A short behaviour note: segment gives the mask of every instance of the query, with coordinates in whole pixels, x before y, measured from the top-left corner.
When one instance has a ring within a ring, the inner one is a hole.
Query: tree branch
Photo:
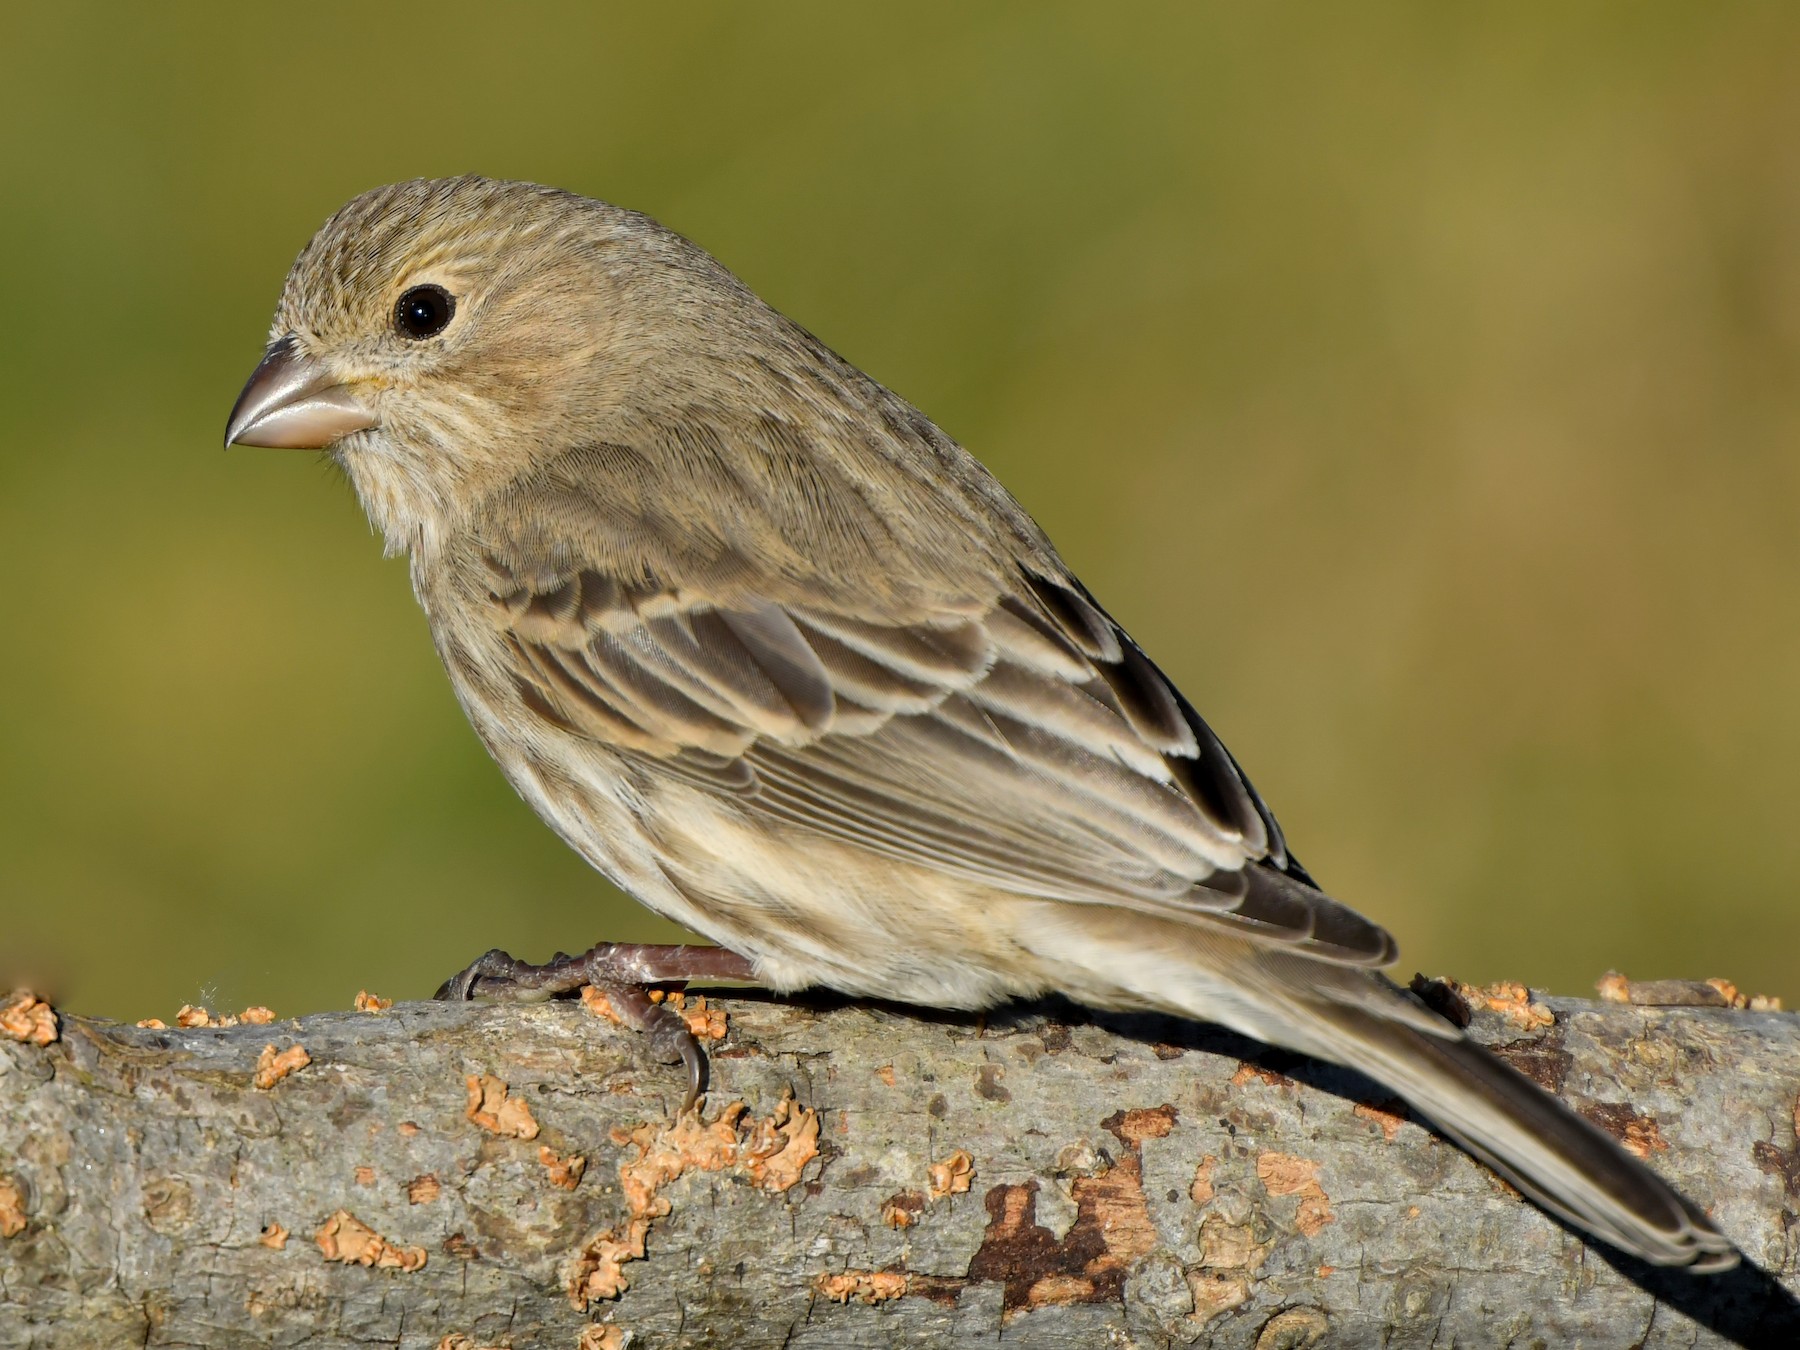
[[[1722,1278],[1654,1271],[1585,1245],[1361,1078],[1177,1021],[1028,1008],[986,1021],[731,994],[727,1035],[714,1044],[706,1120],[670,1125],[683,1073],[645,1058],[642,1042],[574,1003],[496,1008],[423,1004],[227,1028],[143,1029],[65,1015],[52,1043],[0,1037],[0,1347],[147,1345],[787,1347],[1187,1345],[1796,1344],[1792,1226],[1800,1209],[1800,1019],[1777,1013],[1550,1001],[1554,1023],[1513,1007],[1479,1014],[1472,1030],[1711,1209],[1751,1263]]]

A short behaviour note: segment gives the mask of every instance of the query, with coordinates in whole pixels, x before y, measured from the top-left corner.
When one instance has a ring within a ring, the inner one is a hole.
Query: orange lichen
[[[628,1212],[623,1226],[599,1230],[578,1249],[567,1271],[566,1290],[572,1305],[583,1310],[595,1301],[617,1297],[631,1283],[620,1267],[645,1255],[644,1243],[652,1221],[669,1213],[671,1205],[659,1190],[688,1171],[719,1171],[732,1166],[762,1189],[782,1191],[797,1183],[807,1162],[817,1156],[817,1113],[784,1096],[770,1117],[744,1122],[747,1109],[742,1101],[731,1102],[712,1123],[690,1112],[664,1128],[645,1125],[631,1131],[614,1130],[611,1139],[620,1147],[632,1146],[636,1152],[620,1164],[619,1177]]]
[[[0,1005],[0,1034],[10,1039],[45,1047],[57,1040],[59,1032],[57,1016],[49,1004],[39,999],[29,991],[19,990],[10,995],[5,1003]]]
[[[810,1109],[798,1107],[791,1097],[783,1096],[770,1117],[752,1120],[748,1136],[739,1150],[739,1164],[755,1185],[765,1190],[784,1191],[797,1184],[806,1165],[818,1155],[818,1123],[816,1113]]]
[[[365,1012],[380,1012],[392,1007],[394,1000],[373,994],[366,990],[359,990],[353,1002],[354,1011]]]
[[[254,1005],[237,1014],[216,1015],[203,1006],[185,1004],[177,1011],[176,1026],[188,1029],[206,1028],[227,1029],[243,1024],[254,1025],[266,1025],[276,1020],[273,1011],[263,1005]],[[137,1025],[142,1028],[167,1029],[160,1019],[151,1018],[139,1021]]]
[[[550,1184],[571,1191],[576,1189],[585,1171],[586,1156],[575,1154],[561,1157],[547,1146],[541,1146],[538,1154],[540,1163],[546,1167]]]
[[[626,1343],[624,1330],[614,1325],[590,1324],[582,1330],[578,1340],[576,1350],[622,1350]]]
[[[477,1343],[468,1335],[458,1332],[452,1332],[443,1336],[433,1350],[509,1350],[504,1346],[488,1343]],[[587,1350],[587,1344],[585,1340],[578,1343],[578,1350]]]
[[[815,1286],[822,1295],[834,1302],[844,1304],[854,1301],[873,1306],[900,1297],[906,1292],[906,1275],[897,1272],[858,1270],[847,1270],[837,1274],[822,1274],[815,1280]]]
[[[1196,1167],[1194,1177],[1189,1189],[1189,1194],[1194,1203],[1202,1205],[1209,1203],[1215,1196],[1215,1189],[1212,1182],[1212,1173],[1218,1162],[1216,1155],[1208,1155],[1204,1156]]]
[[[289,1231],[279,1223],[272,1221],[263,1228],[257,1240],[260,1245],[272,1250],[284,1250],[289,1236]]]
[[[1306,1236],[1314,1235],[1335,1218],[1329,1206],[1329,1199],[1317,1180],[1318,1163],[1271,1151],[1258,1155],[1256,1166],[1257,1176],[1271,1196],[1297,1195],[1300,1201],[1295,1221],[1297,1229]]]
[[[892,1064],[880,1066],[875,1072],[878,1078],[888,1087],[894,1087],[896,1080]]]
[[[367,1187],[375,1184],[376,1174],[374,1168],[365,1165],[356,1167],[354,1174],[356,1184]]]
[[[538,1135],[540,1127],[533,1117],[527,1102],[521,1098],[509,1096],[506,1082],[492,1075],[468,1075],[465,1080],[468,1097],[465,1113],[468,1119],[480,1127],[496,1134],[530,1140]]]
[[[427,1264],[427,1252],[419,1246],[396,1246],[341,1208],[331,1216],[315,1235],[315,1240],[326,1260],[369,1267],[415,1272]]]
[[[724,1009],[709,1005],[704,996],[696,996],[690,1000],[678,993],[671,996],[669,1003],[684,1020],[690,1033],[698,1040],[723,1040],[728,1032],[728,1019]]]
[[[1782,1011],[1782,1003],[1780,997],[1763,995],[1744,995],[1732,981],[1714,977],[1703,982],[1719,992],[1726,1005],[1737,1010],[1764,1011]]]
[[[1124,1143],[1136,1147],[1148,1139],[1167,1137],[1176,1124],[1177,1117],[1173,1106],[1164,1106],[1126,1110],[1102,1123]]]
[[[896,1194],[883,1203],[880,1219],[886,1226],[899,1230],[910,1227],[920,1219],[925,1206],[925,1197],[916,1191],[904,1191]]]
[[[25,1197],[21,1185],[13,1178],[0,1176],[0,1238],[13,1238],[26,1227]]]
[[[1410,987],[1435,1009],[1460,1025],[1466,1025],[1474,1010],[1483,1009],[1496,1013],[1520,1030],[1533,1031],[1554,1025],[1555,1018],[1548,1006],[1532,998],[1528,989],[1516,981],[1503,981],[1485,986],[1469,985],[1448,977],[1430,978],[1415,974]]]
[[[279,1081],[311,1063],[310,1054],[301,1046],[297,1044],[277,1053],[274,1043],[265,1046],[259,1057],[253,1080],[254,1087],[263,1090],[269,1090]]]
[[[1474,1006],[1482,1006],[1500,1015],[1513,1025],[1524,1030],[1534,1030],[1554,1025],[1554,1015],[1546,1005],[1531,998],[1529,990],[1522,984],[1514,981],[1502,981],[1484,987],[1457,985],[1457,991]]]
[[[1765,995],[1745,995],[1733,981],[1715,977],[1704,981],[1673,979],[1632,982],[1616,971],[1608,971],[1596,985],[1602,1000],[1645,1006],[1717,1006],[1750,1011],[1781,1011],[1781,998]]]
[[[155,1018],[147,1018],[137,1021],[135,1025],[141,1029],[166,1029],[166,1024],[161,1019]]]
[[[587,985],[581,988],[579,997],[583,1008],[591,1014],[620,1025],[624,1025],[624,1020],[614,1008],[605,991],[595,986]]]
[[[1296,1087],[1294,1080],[1278,1072],[1246,1062],[1235,1072],[1230,1082],[1232,1086],[1241,1087],[1254,1082],[1260,1082],[1269,1086],[1282,1087]]]
[[[943,1160],[931,1164],[927,1169],[928,1193],[933,1200],[952,1194],[964,1193],[969,1190],[975,1173],[971,1155],[964,1150],[959,1149]]]
[[[682,1018],[690,1034],[699,1040],[722,1040],[728,1032],[728,1018],[723,1009],[710,1005],[704,996],[690,997],[683,992],[652,989],[647,992],[651,1002],[662,1004]],[[604,989],[589,985],[580,990],[582,1005],[591,1013],[618,1024],[624,1025],[624,1019],[614,1007]]]
[[[1402,1112],[1405,1106],[1396,1099],[1389,1099],[1380,1104],[1360,1102],[1353,1107],[1353,1116],[1379,1126],[1386,1142],[1393,1142],[1406,1119]]]
[[[436,1200],[441,1192],[441,1186],[435,1174],[427,1173],[414,1178],[407,1183],[405,1188],[409,1204],[418,1205],[430,1203]]]

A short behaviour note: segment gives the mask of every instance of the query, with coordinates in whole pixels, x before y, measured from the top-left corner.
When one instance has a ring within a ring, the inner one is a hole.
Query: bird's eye
[[[394,313],[394,324],[400,334],[411,339],[425,339],[436,335],[447,326],[454,314],[456,305],[455,298],[439,285],[422,285],[407,290],[397,302]]]

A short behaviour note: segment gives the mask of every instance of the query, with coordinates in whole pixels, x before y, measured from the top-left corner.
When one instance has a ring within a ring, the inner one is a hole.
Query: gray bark
[[[742,1100],[744,1116],[678,1148],[661,1134],[682,1091],[679,1070],[647,1060],[640,1039],[567,1002],[529,1007],[410,1005],[226,1029],[149,1030],[64,1015],[59,1040],[44,1047],[0,1038],[0,1230],[0,1346],[557,1346],[875,1347],[980,1344],[1046,1347],[1796,1344],[1794,1223],[1800,1206],[1800,1019],[1785,1014],[1550,1001],[1555,1025],[1531,1028],[1482,1014],[1472,1032],[1624,1139],[1713,1213],[1748,1256],[1746,1269],[1719,1278],[1646,1270],[1585,1245],[1355,1075],[1301,1061],[1190,1023],[1028,1010],[978,1023],[861,1006],[799,1005],[733,994],[727,1038],[712,1045],[711,1108]],[[630,1287],[581,1309],[570,1284],[610,1288],[596,1233],[628,1245],[635,1196],[647,1255],[617,1268]],[[484,1125],[471,1117],[467,1077],[502,1079],[542,1132],[525,1140],[490,1088]],[[265,1089],[252,1086],[260,1051],[300,1044],[312,1062]],[[387,1242],[359,1248],[368,1265],[328,1260],[317,1235],[354,1257],[359,1245],[341,1210]],[[573,1190],[559,1186],[539,1150],[588,1164]],[[796,1169],[816,1117],[819,1155]],[[291,1233],[284,1248],[258,1241],[275,1224]]]

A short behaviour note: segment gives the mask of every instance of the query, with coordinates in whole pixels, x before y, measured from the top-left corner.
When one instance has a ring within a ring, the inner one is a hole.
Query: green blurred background
[[[1403,967],[1582,992],[1610,965],[1640,977],[1726,975],[1755,990],[1800,997],[1800,445],[1800,6],[751,6],[600,6],[8,7],[0,23],[0,405],[7,444],[0,465],[0,980],[31,978],[86,1013],[170,1017],[180,1002],[342,1008],[359,987],[415,998],[490,944],[528,955],[673,931],[609,890],[511,795],[455,708],[399,562],[384,561],[347,487],[314,456],[218,447],[226,412],[257,356],[287,263],[320,222],[354,192],[400,177],[470,171],[547,181],[647,210],[712,250],[760,292],[932,415],[994,468],[1246,763],[1314,873],[1400,935]]]

